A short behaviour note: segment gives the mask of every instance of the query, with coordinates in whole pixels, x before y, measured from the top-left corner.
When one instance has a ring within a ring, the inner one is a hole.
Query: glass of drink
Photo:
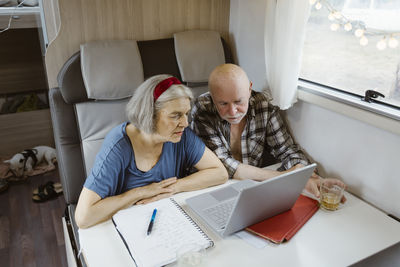
[[[329,180],[323,180],[321,181],[320,192],[320,204],[323,209],[331,211],[337,210],[341,201],[343,195],[344,189],[344,188],[340,186]]]

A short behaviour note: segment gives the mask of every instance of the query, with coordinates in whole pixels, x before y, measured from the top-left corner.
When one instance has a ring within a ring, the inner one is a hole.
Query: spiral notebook
[[[176,261],[176,253],[178,249],[188,244],[196,243],[204,248],[212,247],[214,243],[179,205],[173,198],[167,198],[144,205],[136,205],[118,212],[111,218],[117,230],[124,242],[132,258],[138,267],[151,267],[162,266]],[[151,234],[147,236],[147,230],[152,213],[156,207],[157,213]]]

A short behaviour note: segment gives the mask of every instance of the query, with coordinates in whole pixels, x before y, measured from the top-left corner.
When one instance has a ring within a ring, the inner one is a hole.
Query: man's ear
[[[249,90],[248,99],[250,99],[252,92],[252,85],[253,85],[251,81],[250,82]]]

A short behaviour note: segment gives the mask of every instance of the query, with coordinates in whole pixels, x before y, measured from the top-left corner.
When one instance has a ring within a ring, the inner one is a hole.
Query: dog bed
[[[35,166],[32,172],[26,173],[25,172],[23,177],[15,177],[10,170],[9,165],[3,162],[6,160],[12,157],[12,156],[8,157],[4,157],[0,156],[0,179],[5,179],[9,182],[14,182],[25,181],[29,177],[34,176],[45,173],[51,171],[55,169],[55,166],[50,166],[43,162]]]

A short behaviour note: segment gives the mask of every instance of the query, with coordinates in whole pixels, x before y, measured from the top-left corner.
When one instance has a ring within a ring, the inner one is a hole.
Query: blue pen
[[[147,231],[147,235],[149,235],[151,233],[155,218],[157,211],[157,209],[154,209],[152,215]]]

